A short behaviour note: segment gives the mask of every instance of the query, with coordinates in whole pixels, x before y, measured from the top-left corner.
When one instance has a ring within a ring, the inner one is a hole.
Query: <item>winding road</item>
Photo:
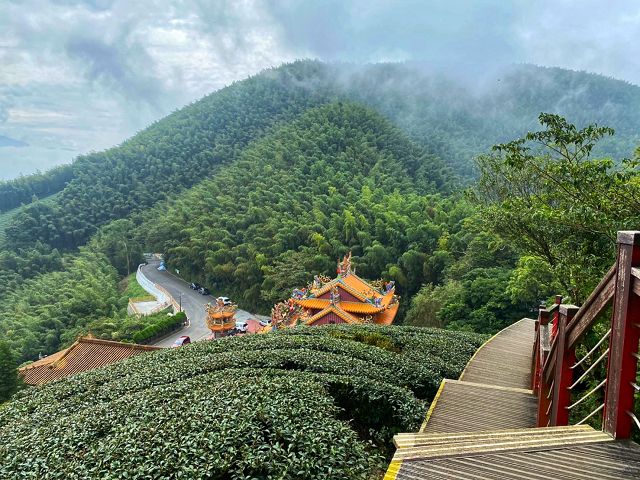
[[[170,347],[179,336],[188,335],[192,341],[202,340],[212,334],[206,325],[206,311],[204,305],[216,299],[210,295],[204,296],[191,289],[187,282],[167,271],[160,271],[156,268],[161,264],[158,260],[153,260],[141,267],[142,273],[148,280],[161,286],[167,290],[177,302],[181,303],[182,309],[186,314],[191,324],[163,338],[153,344],[162,347]],[[258,319],[263,317],[239,309],[236,313],[236,319],[246,321],[250,324],[250,328],[258,324]]]

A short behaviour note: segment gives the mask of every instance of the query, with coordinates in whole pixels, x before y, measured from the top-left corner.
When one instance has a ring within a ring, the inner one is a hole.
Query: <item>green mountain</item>
[[[51,194],[66,185],[56,205],[47,208],[21,211],[9,233],[8,247],[26,246],[38,240],[58,248],[71,248],[85,243],[100,225],[145,209],[214,174],[217,166],[233,161],[250,142],[262,137],[274,125],[292,120],[308,108],[340,99],[364,103],[383,114],[431,153],[438,155],[464,177],[472,176],[472,158],[497,142],[516,137],[535,127],[539,112],[559,113],[578,125],[596,122],[616,128],[620,134],[602,146],[601,153],[622,157],[627,156],[639,142],[640,120],[637,112],[640,105],[640,88],[627,83],[588,73],[523,65],[478,79],[478,86],[428,72],[418,64],[388,64],[361,66],[325,64],[313,61],[300,61],[270,70],[220,90],[164,118],[117,147],[77,158],[72,168],[63,167],[46,174],[0,183],[0,212],[30,201],[31,197]]]
[[[470,81],[454,80],[414,64],[350,65],[301,61],[266,71],[214,93],[162,119],[119,146],[78,158],[71,166],[0,184],[0,268],[0,333],[23,332],[11,341],[24,359],[39,351],[50,353],[90,322],[118,314],[110,299],[103,304],[99,291],[78,293],[71,287],[76,278],[101,279],[111,299],[117,297],[117,278],[111,274],[82,276],[78,270],[84,268],[107,272],[111,264],[122,277],[143,250],[165,251],[170,266],[222,293],[232,295],[245,307],[267,313],[270,304],[286,295],[293,286],[304,285],[315,272],[333,273],[335,258],[350,250],[363,277],[394,279],[403,298],[400,320],[423,284],[434,286],[435,297],[442,297],[437,287],[450,280],[456,282],[445,307],[427,295],[420,311],[447,312],[439,324],[466,325],[481,331],[496,330],[532,307],[505,294],[519,255],[490,232],[483,232],[459,188],[473,179],[472,158],[499,141],[510,140],[535,127],[540,111],[561,113],[577,124],[596,122],[616,127],[619,134],[600,144],[598,154],[626,157],[640,141],[640,88],[626,83],[591,74],[523,65]],[[15,327],[25,318],[26,330]]]
[[[309,110],[299,119],[283,127],[246,149],[240,159],[175,202],[168,211],[159,212],[141,227],[154,249],[165,252],[167,261],[185,275],[233,295],[247,308],[268,311],[272,304],[289,295],[292,288],[309,283],[315,273],[332,274],[335,270],[335,259],[352,250],[360,273],[366,277],[390,276],[386,267],[397,262],[407,267],[407,278],[398,279],[401,288],[409,295],[423,283],[422,263],[425,251],[431,251],[441,231],[429,207],[438,203],[433,194],[451,189],[451,174],[438,157],[428,154],[375,112],[357,105],[337,103]]]

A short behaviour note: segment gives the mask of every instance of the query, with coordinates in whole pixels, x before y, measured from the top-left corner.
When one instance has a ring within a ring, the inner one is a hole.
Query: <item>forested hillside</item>
[[[308,284],[316,271],[330,275],[335,269],[335,259],[352,249],[360,273],[366,277],[392,276],[408,296],[424,282],[423,265],[425,256],[434,249],[441,230],[435,218],[443,213],[437,197],[426,195],[449,191],[453,186],[451,173],[437,157],[426,153],[380,116],[369,110],[352,104],[333,104],[311,110],[300,119],[278,130],[245,151],[240,160],[190,192],[166,212],[160,212],[141,227],[154,249],[165,252],[169,264],[181,270],[184,275],[232,294],[250,308],[268,311],[271,305],[290,293],[293,287]]]
[[[27,204],[1,216],[0,255],[0,332],[21,337],[12,341],[23,359],[54,351],[72,336],[105,319],[115,319],[118,308],[117,280],[130,272],[144,250],[164,251],[171,268],[237,300],[243,307],[265,313],[294,286],[303,286],[316,272],[333,273],[335,258],[352,249],[356,266],[363,277],[395,280],[402,298],[399,322],[489,332],[503,327],[558,290],[571,290],[577,297],[597,276],[602,264],[588,259],[607,257],[610,244],[597,237],[598,248],[582,248],[578,233],[571,248],[590,264],[587,277],[576,289],[554,258],[545,258],[509,236],[511,224],[497,220],[512,217],[490,196],[469,199],[461,190],[474,181],[473,157],[488,152],[492,144],[509,141],[537,128],[539,111],[563,113],[579,125],[598,122],[618,130],[591,145],[587,153],[630,156],[638,143],[640,91],[636,86],[591,74],[530,66],[515,67],[472,84],[428,72],[419,65],[397,64],[354,66],[302,61],[269,70],[220,90],[164,118],[117,147],[78,158],[72,166],[0,184],[1,210]],[[615,181],[615,164],[586,163],[584,176],[569,162],[562,181]],[[545,210],[555,203],[551,187],[530,217],[557,220]],[[483,183],[503,170],[480,167]],[[77,280],[91,286],[92,292],[67,287]],[[605,236],[621,222],[606,220]],[[539,175],[527,172],[526,181],[540,181]],[[101,295],[99,283],[107,278],[106,295]],[[553,239],[559,229],[548,228],[545,235]],[[637,179],[632,166],[624,181]],[[534,144],[532,152],[545,153],[544,148]],[[81,303],[96,313],[83,313]]]
[[[300,61],[270,70],[216,92],[166,117],[118,147],[78,158],[73,166],[73,178],[55,204],[47,208],[23,209],[8,228],[8,248],[26,247],[39,240],[54,248],[72,248],[83,244],[100,225],[150,207],[158,201],[171,196],[213,174],[216,166],[235,160],[248,143],[261,137],[272,126],[292,119],[310,107],[338,99],[349,99],[369,105],[390,119],[413,139],[464,177],[473,176],[472,159],[495,143],[519,136],[536,126],[536,116],[543,111],[564,115],[578,125],[597,122],[618,129],[618,135],[600,144],[600,152],[627,157],[639,141],[640,122],[636,113],[640,104],[640,88],[623,82],[587,73],[530,66],[513,67],[501,73],[478,80],[482,86],[423,71],[422,66],[409,64],[387,64],[363,66],[325,64],[313,61]],[[0,185],[1,210],[29,201],[33,195],[42,196],[41,192],[57,191],[70,174],[70,170],[63,168],[55,172]],[[49,178],[49,185],[40,179]]]

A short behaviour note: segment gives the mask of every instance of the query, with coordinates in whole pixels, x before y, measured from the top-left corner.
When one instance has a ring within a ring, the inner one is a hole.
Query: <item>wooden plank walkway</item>
[[[421,431],[428,429],[429,433],[473,432],[503,429],[528,428],[536,426],[536,419],[537,397],[529,390],[491,386],[453,380],[444,380],[440,395],[428,420]]]
[[[533,319],[523,319],[506,328],[487,341],[471,359],[458,380],[444,379],[419,432],[399,434],[394,437],[397,449],[384,480],[457,479],[465,480],[494,479],[498,480],[533,479],[547,480],[553,478],[591,480],[640,479],[640,447],[632,442],[614,442],[610,436],[587,426],[536,428],[537,399],[531,389],[531,370],[535,328]]]
[[[460,376],[460,380],[482,384],[527,389],[531,389],[531,369],[535,331],[535,321],[531,319],[522,319],[501,331],[486,342],[476,353]]]

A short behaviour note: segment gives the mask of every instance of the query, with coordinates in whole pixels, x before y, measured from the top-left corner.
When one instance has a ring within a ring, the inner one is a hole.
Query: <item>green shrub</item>
[[[142,343],[180,328],[186,319],[186,314],[183,312],[179,312],[174,315],[165,317],[135,333],[131,336],[134,343]]]
[[[484,338],[471,334],[408,327],[328,326],[294,329],[271,334],[228,338],[140,355],[106,367],[21,392],[0,413],[0,478],[66,479],[71,478],[136,478],[233,479],[256,478],[368,479],[380,474],[393,449],[391,440],[393,433],[418,429],[437,383],[452,370],[456,376]],[[349,338],[388,340],[400,350],[392,351]]]

